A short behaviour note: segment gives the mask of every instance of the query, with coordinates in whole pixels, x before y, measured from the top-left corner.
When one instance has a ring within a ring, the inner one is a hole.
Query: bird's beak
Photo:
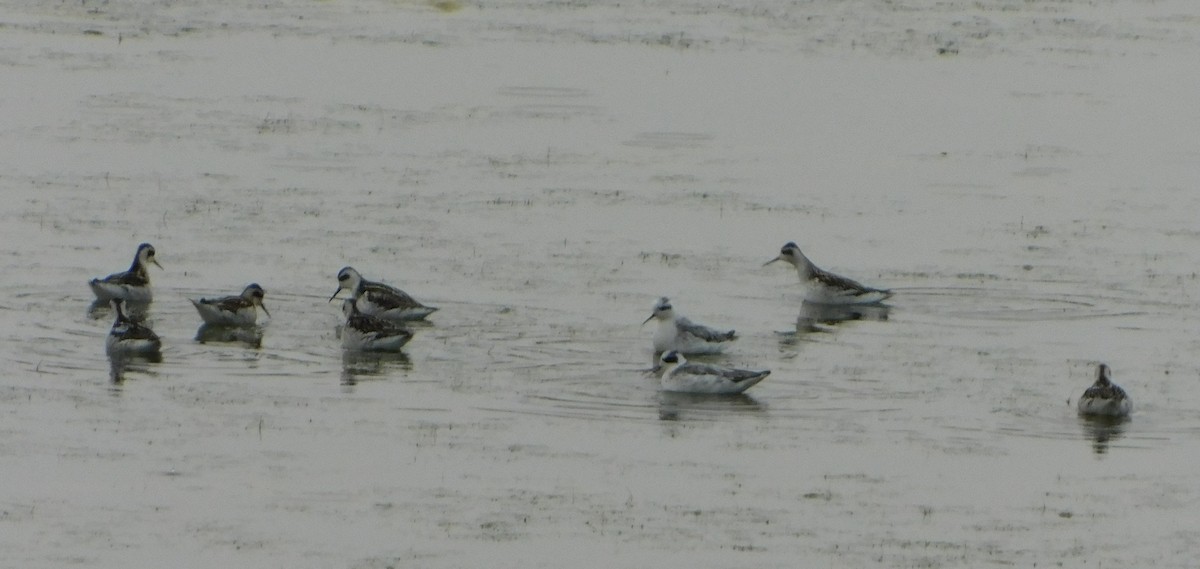
[[[654,319],[655,315],[653,314],[645,320],[642,324],[643,327],[644,325],[644,324],[649,322],[650,320]]]
[[[342,289],[340,286],[330,298],[328,302],[332,302],[332,301]]]
[[[777,257],[763,264],[763,266],[766,266],[775,262],[778,261],[782,260],[784,258],[781,256],[777,256]]]
[[[269,311],[265,305],[261,302],[259,302],[258,305],[263,310],[265,314],[269,317],[271,316]]]
[[[162,265],[158,263],[156,259],[152,259],[149,261],[160,268],[160,269],[165,270],[162,266]]]

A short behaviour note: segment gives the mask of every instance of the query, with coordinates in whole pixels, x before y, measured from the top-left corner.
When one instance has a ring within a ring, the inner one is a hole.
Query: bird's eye
[[[350,277],[347,275],[339,275],[338,278],[339,281],[343,281],[348,279]]]

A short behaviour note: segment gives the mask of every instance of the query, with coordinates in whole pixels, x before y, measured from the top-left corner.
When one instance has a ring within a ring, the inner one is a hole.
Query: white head
[[[263,310],[269,317],[271,315],[263,303],[265,293],[261,286],[256,283],[252,283],[245,288],[241,296]]]
[[[799,268],[810,264],[809,260],[803,254],[794,242],[789,242],[782,247],[778,256],[764,264],[764,266],[768,265],[777,261],[783,261],[787,262],[795,267]]]
[[[354,268],[347,266],[340,270],[337,275],[337,279],[339,283],[339,287],[329,299],[331,301],[343,290],[349,290],[353,298],[357,296],[357,292],[362,281],[362,277]]]
[[[138,247],[135,259],[135,265],[145,266],[148,264],[153,264],[162,269],[162,266],[157,262],[155,249],[150,243],[141,243]]]
[[[672,305],[667,297],[661,297],[655,304],[651,316],[646,319],[643,323],[643,325],[653,319],[658,319],[661,321],[674,320],[674,313]]]

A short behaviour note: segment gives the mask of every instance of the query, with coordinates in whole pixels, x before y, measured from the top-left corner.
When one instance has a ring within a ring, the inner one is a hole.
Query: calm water
[[[1190,566],[1200,541],[1192,510],[1199,499],[1196,298],[1200,296],[1195,93],[1200,7],[1189,2],[1026,5],[995,3],[775,5],[745,11],[668,1],[640,5],[340,3],[118,5],[7,3],[0,33],[3,223],[0,410],[0,551],[17,566],[569,567],[886,566]],[[690,318],[741,333],[722,363],[774,371],[742,398],[666,396],[648,375],[651,327],[638,328],[662,294]],[[400,356],[345,356],[336,335],[341,307],[327,301],[345,264],[441,307]],[[139,241],[154,242],[164,270],[151,267],[156,296],[148,320],[166,343],[162,362],[132,364],[115,383],[103,346],[112,315],[90,312],[87,279],[126,268]],[[793,239],[821,266],[898,292],[886,313],[809,325],[793,270],[765,263]],[[200,320],[186,298],[237,293],[249,281],[262,283],[270,313],[260,343],[195,341]],[[1112,426],[1079,420],[1072,407],[1102,360],[1136,400],[1133,420]]]

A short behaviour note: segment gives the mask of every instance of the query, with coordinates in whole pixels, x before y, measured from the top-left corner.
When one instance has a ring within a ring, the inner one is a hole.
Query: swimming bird
[[[133,262],[127,271],[112,274],[102,278],[96,278],[89,281],[89,285],[100,302],[106,302],[115,298],[123,299],[128,301],[146,303],[151,302],[150,280],[146,265],[152,263],[161,269],[162,267],[156,260],[154,247],[148,243],[141,243],[138,247]]]
[[[813,264],[800,250],[794,242],[789,242],[783,246],[778,256],[764,264],[765,266],[778,261],[785,261],[796,267],[800,280],[807,286],[806,301],[818,304],[868,304],[879,303],[893,295],[892,291],[867,287],[856,281],[826,271]]]
[[[261,286],[255,283],[246,286],[240,295],[209,299],[202,298],[198,300],[189,299],[195,307],[206,324],[213,326],[224,326],[239,327],[252,326],[256,323],[257,315],[257,308],[261,308],[268,317],[271,315],[263,303],[265,293]]]
[[[106,341],[106,352],[112,357],[137,355],[152,356],[157,355],[161,347],[161,340],[150,328],[127,317],[122,309],[123,299],[112,299],[110,303],[114,310],[116,318]]]
[[[677,316],[668,298],[662,296],[656,303],[650,316],[644,321],[643,325],[653,319],[658,319],[658,327],[653,338],[653,344],[655,353],[673,350],[686,354],[716,354],[722,352],[727,342],[737,339],[734,330],[722,331],[695,323],[684,317]]]
[[[684,356],[677,351],[672,350],[664,353],[660,360],[664,366],[668,366],[661,379],[662,391],[711,394],[740,394],[760,382],[770,374],[769,370],[758,371],[734,369],[705,364],[689,363]]]
[[[1117,417],[1127,416],[1132,410],[1132,401],[1121,387],[1111,381],[1109,368],[1106,364],[1102,363],[1098,366],[1096,382],[1084,391],[1077,404],[1078,412],[1082,415]]]
[[[351,297],[357,301],[357,308],[364,314],[375,316],[389,320],[402,321],[422,320],[439,308],[421,304],[405,292],[385,284],[364,279],[354,268],[347,266],[340,270],[336,276],[340,286],[328,300],[332,301],[342,290],[350,290]]]
[[[354,297],[343,301],[343,312],[346,317],[346,322],[342,331],[343,348],[354,351],[383,352],[390,352],[399,351],[413,336],[412,332],[391,321],[362,313],[358,308]]]

